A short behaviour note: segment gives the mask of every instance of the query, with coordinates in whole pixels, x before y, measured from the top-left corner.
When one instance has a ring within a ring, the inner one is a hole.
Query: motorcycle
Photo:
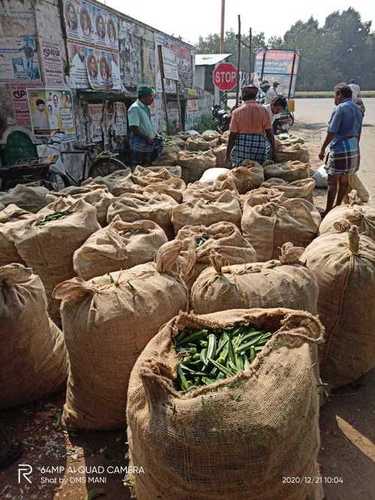
[[[229,130],[229,127],[231,118],[230,113],[229,113],[224,110],[218,105],[214,105],[212,108],[212,116],[214,119],[216,123],[216,130],[221,133],[225,132],[225,131]]]
[[[290,128],[294,125],[294,115],[286,109],[285,110],[275,117],[272,124],[273,130],[274,135],[278,135],[284,133],[288,133]]]

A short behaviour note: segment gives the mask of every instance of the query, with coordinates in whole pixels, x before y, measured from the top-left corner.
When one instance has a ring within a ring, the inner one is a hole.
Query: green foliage
[[[319,26],[318,21],[312,17],[305,22],[299,21],[292,25],[283,38],[277,37],[272,37],[266,42],[264,32],[253,37],[253,55],[257,48],[267,47],[272,48],[299,49],[301,53],[301,61],[297,83],[297,90],[328,90],[333,88],[336,83],[349,80],[355,78],[363,89],[373,90],[375,85],[375,33],[371,31],[371,22],[363,22],[359,13],[351,7],[346,10],[333,12],[327,17],[323,26]],[[204,38],[200,38],[197,47],[198,53],[219,53],[220,37],[215,33]],[[237,39],[234,31],[227,31],[225,39],[225,52],[232,54],[230,62],[237,64]],[[248,50],[243,46],[241,68],[244,72],[249,70],[249,61]],[[244,34],[243,39],[247,45],[250,37]]]
[[[195,130],[196,130],[200,133],[202,133],[206,130],[215,130],[216,128],[216,123],[212,115],[206,114],[207,115],[202,115],[196,125]]]

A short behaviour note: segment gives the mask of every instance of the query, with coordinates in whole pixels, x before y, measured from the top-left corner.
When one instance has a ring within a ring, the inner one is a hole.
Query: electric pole
[[[225,26],[225,0],[221,0],[221,22],[220,41],[220,53],[224,53],[224,46]]]

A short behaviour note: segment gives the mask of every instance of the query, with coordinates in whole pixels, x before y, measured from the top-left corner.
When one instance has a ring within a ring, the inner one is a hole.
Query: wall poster
[[[58,130],[63,131],[69,137],[75,137],[75,132],[72,95],[70,91],[66,90],[44,89],[27,89],[29,106],[31,118],[32,129],[35,136],[48,136],[52,133]]]

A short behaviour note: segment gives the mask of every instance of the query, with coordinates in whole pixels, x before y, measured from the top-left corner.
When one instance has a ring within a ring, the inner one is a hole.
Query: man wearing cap
[[[141,86],[138,90],[138,98],[130,107],[128,113],[128,122],[130,129],[130,140],[131,160],[133,165],[141,165],[146,166],[151,164],[160,154],[162,150],[162,142],[160,137],[158,137],[154,126],[151,119],[150,107],[154,100],[154,91],[151,87]]]
[[[274,140],[270,115],[264,107],[256,102],[256,97],[259,89],[254,85],[250,85],[242,88],[242,96],[243,104],[232,112],[230,127],[230,134],[227,149],[226,158],[227,162],[235,166],[239,165],[245,160],[252,160],[262,164],[267,160],[273,158],[274,150]]]

